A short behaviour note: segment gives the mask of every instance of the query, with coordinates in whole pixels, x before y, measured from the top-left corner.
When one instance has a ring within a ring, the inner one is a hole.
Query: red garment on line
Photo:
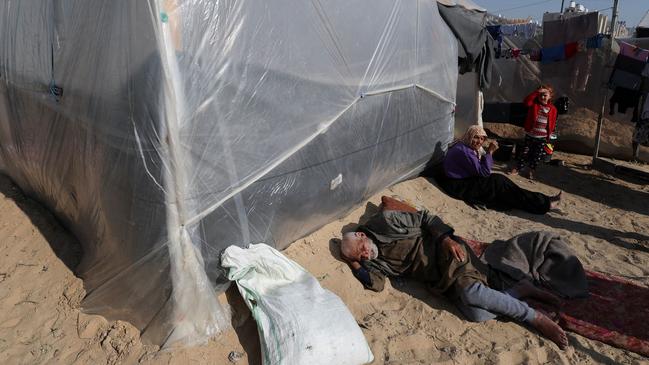
[[[567,43],[564,48],[565,59],[568,59],[572,57],[577,53],[578,49],[578,42],[574,42],[572,43]]]

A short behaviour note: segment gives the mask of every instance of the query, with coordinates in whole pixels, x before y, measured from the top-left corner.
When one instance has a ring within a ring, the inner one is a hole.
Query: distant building
[[[574,1],[569,2],[569,6],[565,9],[564,10],[565,13],[583,13],[588,12],[588,9],[584,7],[584,5],[579,4]]]
[[[626,21],[618,21],[617,20],[615,29],[613,33],[613,37],[616,38],[625,38],[629,36],[629,31],[626,25]]]
[[[543,14],[543,22],[555,21],[557,20],[566,19],[575,16],[579,16],[588,12],[584,11],[566,11],[571,8],[567,8],[563,13],[557,12],[553,13],[549,12]],[[608,33],[609,28],[610,24],[606,15],[600,13],[598,16],[598,20],[597,33]],[[573,1],[571,4],[575,2]]]

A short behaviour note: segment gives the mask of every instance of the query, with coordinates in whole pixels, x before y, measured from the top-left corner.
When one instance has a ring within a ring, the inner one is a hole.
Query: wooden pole
[[[599,151],[604,112],[605,110],[605,104],[608,97],[608,88],[605,88],[602,96],[600,112],[598,118],[597,128],[596,133],[594,144],[594,149],[593,154],[592,165],[596,165],[595,164],[597,160]],[[610,61],[612,53],[612,46],[615,36],[615,26],[617,21],[618,13],[618,0],[614,0],[613,10],[611,22],[610,31],[611,38],[606,60]]]

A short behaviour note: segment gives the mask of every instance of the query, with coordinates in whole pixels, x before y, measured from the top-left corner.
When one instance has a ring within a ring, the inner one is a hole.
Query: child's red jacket
[[[541,106],[537,99],[539,93],[537,89],[525,98],[523,103],[528,107],[527,117],[525,121],[524,128],[526,132],[530,132],[533,127]],[[546,104],[550,109],[548,116],[548,120],[547,127],[548,133],[546,139],[549,143],[550,136],[554,131],[556,126],[557,114],[557,110],[555,106],[550,103]]]

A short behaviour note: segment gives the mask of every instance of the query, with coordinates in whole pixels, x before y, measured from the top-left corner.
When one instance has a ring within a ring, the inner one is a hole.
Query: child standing
[[[544,146],[551,142],[550,137],[554,130],[556,125],[557,115],[557,109],[552,103],[553,89],[548,85],[541,85],[540,87],[525,98],[524,103],[528,108],[527,117],[525,121],[524,128],[526,133],[525,140],[525,146],[515,166],[509,173],[515,175],[527,165],[529,166],[529,178],[533,179],[536,167],[543,157],[544,153]]]

